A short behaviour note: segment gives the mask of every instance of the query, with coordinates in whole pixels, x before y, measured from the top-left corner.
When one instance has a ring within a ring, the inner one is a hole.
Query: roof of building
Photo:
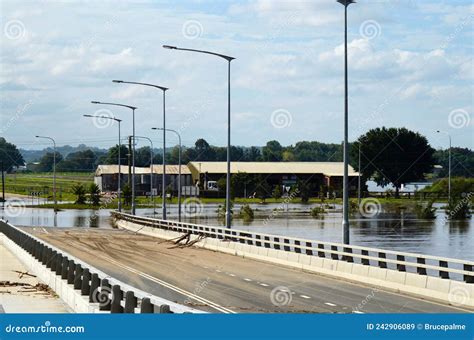
[[[314,174],[319,173],[328,176],[343,176],[343,162],[231,162],[231,173],[236,173],[241,172],[257,174]],[[227,166],[226,162],[199,162],[198,161],[187,163],[191,171],[213,174],[226,173]],[[349,176],[358,176],[358,173],[349,165]]]
[[[98,165],[98,166],[95,172],[95,176],[100,176],[106,174],[117,174],[119,171],[119,165]],[[166,165],[166,174],[177,175],[179,174],[179,165]],[[135,174],[150,174],[150,167],[135,167]],[[162,174],[163,166],[159,164],[153,165],[153,174]],[[181,169],[181,175],[187,175],[191,174],[189,168],[184,164],[182,164]],[[122,174],[128,174],[128,165],[122,165],[120,170]],[[133,173],[133,166],[132,171]]]

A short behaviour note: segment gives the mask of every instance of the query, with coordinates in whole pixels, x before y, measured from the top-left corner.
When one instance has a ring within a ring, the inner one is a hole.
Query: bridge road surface
[[[358,311],[364,313],[451,313],[472,311],[443,305],[416,298],[378,290],[369,287],[277,265],[194,247],[179,248],[172,242],[119,229],[61,228],[21,227],[25,230],[97,268],[115,278],[152,294],[205,311],[217,313],[351,313],[359,304],[364,306]]]

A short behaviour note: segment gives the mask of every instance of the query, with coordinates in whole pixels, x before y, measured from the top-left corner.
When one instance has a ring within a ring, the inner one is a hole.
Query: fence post
[[[474,275],[464,275],[463,277],[465,282],[468,283],[474,283]],[[473,267],[472,265],[464,264],[463,266],[463,270],[472,272],[473,271]]]
[[[383,261],[380,261],[379,259],[378,264],[380,268],[387,268],[387,262]],[[386,254],[382,252],[378,252],[379,258],[386,259]]]
[[[439,276],[444,279],[449,279],[449,273],[446,271],[441,271],[440,269],[439,274]],[[440,260],[439,262],[439,266],[442,267],[448,268],[448,264],[447,261],[444,261]]]
[[[160,306],[159,314],[160,312],[160,314],[167,313],[172,313],[170,309],[170,306],[165,304],[164,304]]]
[[[67,278],[67,282],[68,284],[72,284],[74,283],[74,279],[75,263],[73,260],[69,260],[68,267]]]
[[[80,264],[76,264],[75,270],[74,285],[74,289],[81,289],[82,285],[82,276],[83,272],[82,267]]]
[[[61,279],[67,279],[68,275],[68,258],[63,256],[62,263]]]
[[[400,271],[405,272],[406,270],[406,266],[403,264],[398,264],[397,262],[397,270]],[[397,261],[405,261],[405,257],[402,255],[397,255]]]
[[[427,275],[427,273],[426,268],[422,267],[417,267],[417,273],[420,275]],[[420,264],[426,264],[425,259],[426,258],[418,257],[417,259],[417,263]]]
[[[135,308],[137,305],[137,300],[135,296],[133,291],[127,291],[125,295],[125,304],[124,313],[135,313]]]
[[[109,297],[109,293],[111,292],[111,286],[108,280],[109,279],[103,279],[101,283],[101,287],[100,294],[98,300],[100,304],[99,310],[104,310],[106,311],[111,310],[111,301]]]
[[[120,287],[119,285],[114,285],[112,288],[112,298],[111,309],[111,313],[123,313],[123,308],[121,304],[121,303],[123,299],[123,292]]]
[[[90,281],[90,273],[88,268],[85,268],[83,271],[83,278],[81,284],[81,295],[85,296],[89,296],[90,290],[89,279]]]
[[[97,273],[93,273],[90,280],[91,282],[89,293],[89,301],[92,302],[99,302],[99,293],[100,281],[99,277]]]
[[[140,313],[154,313],[154,305],[152,304],[151,303],[150,299],[146,297],[141,300]]]

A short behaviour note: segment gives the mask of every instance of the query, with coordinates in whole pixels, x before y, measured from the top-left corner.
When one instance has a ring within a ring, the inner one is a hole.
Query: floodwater
[[[438,208],[436,220],[419,220],[415,215],[400,211],[383,211],[367,219],[358,213],[350,218],[350,234],[351,244],[385,249],[419,253],[470,260],[474,260],[474,219],[463,221],[446,221],[444,211]],[[254,221],[246,222],[237,218],[233,220],[233,228],[243,230],[331,242],[341,242],[342,234],[342,215],[338,206],[326,213],[323,218],[312,218],[307,211],[310,205],[292,204],[287,207],[280,204],[251,205],[255,212]],[[13,210],[6,208],[0,210],[0,217],[20,226],[106,228],[112,228],[109,209],[89,210],[66,210],[55,213],[52,209],[25,208]],[[201,224],[223,226],[223,221],[218,218],[216,212],[218,205],[183,207],[183,221]],[[177,219],[177,205],[168,205],[168,218]],[[137,209],[137,215],[153,217],[153,209]],[[155,214],[156,218],[161,218],[161,207],[157,207]],[[235,204],[234,211],[238,211],[240,206]],[[307,212],[300,212],[303,208]]]

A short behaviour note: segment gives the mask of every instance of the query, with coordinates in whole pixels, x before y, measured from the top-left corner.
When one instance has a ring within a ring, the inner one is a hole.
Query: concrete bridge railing
[[[225,228],[149,218],[122,213],[112,212],[113,216],[120,226],[139,232],[147,233],[161,237],[166,237],[166,233],[177,234],[184,234],[188,233],[196,238],[203,238],[202,246],[211,249],[291,266],[374,285],[457,305],[474,307],[474,262],[465,260],[373,248],[289,237]],[[159,229],[161,234],[155,234]]]
[[[201,311],[178,304],[149,294],[115,279],[86,263],[34,236],[0,219],[0,235],[4,244],[28,266],[40,279],[51,287],[75,312],[84,313],[202,313]]]

